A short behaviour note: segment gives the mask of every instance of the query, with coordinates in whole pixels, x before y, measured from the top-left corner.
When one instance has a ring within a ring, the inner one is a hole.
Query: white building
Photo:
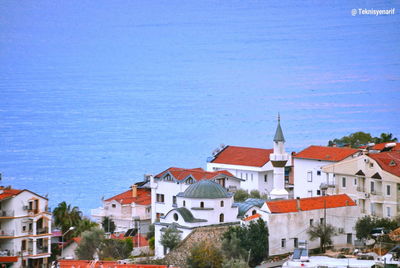
[[[177,198],[178,193],[183,192],[191,185],[196,182],[203,180],[211,180],[217,182],[224,188],[232,192],[239,188],[241,179],[237,178],[227,171],[221,171],[207,172],[200,168],[188,169],[172,167],[151,178],[151,182],[152,222],[154,222],[162,216],[166,215],[173,207],[178,207]]]
[[[181,235],[181,239],[183,239],[192,232],[194,228],[202,226],[239,222],[237,218],[238,214],[238,208],[233,205],[233,193],[229,192],[219,184],[210,180],[202,180],[189,186],[184,192],[177,195],[176,207],[167,212],[164,216],[161,217],[159,222],[155,223],[155,257],[162,257],[167,253],[167,249],[161,245],[160,240],[165,230],[174,226]]]
[[[355,232],[353,228],[360,214],[359,209],[351,198],[344,194],[338,195],[307,198],[286,200],[275,200],[265,202],[263,206],[250,216],[243,220],[244,224],[261,217],[267,224],[269,231],[269,256],[278,255],[292,252],[298,245],[299,241],[308,241],[308,248],[313,249],[319,247],[319,240],[310,241],[307,231],[312,225],[325,222],[337,228],[338,235],[333,237],[333,245],[336,247],[346,247],[353,244],[355,237]]]
[[[151,216],[151,189],[140,185],[143,183],[133,184],[130,190],[124,192],[103,201],[103,206],[97,209],[91,209],[91,216],[100,226],[104,217],[108,217],[113,220],[116,226],[115,232],[125,232],[133,228],[137,228],[137,223],[134,221],[139,221],[141,226],[140,230],[143,234],[148,231],[148,225],[150,224]]]
[[[48,258],[51,254],[51,214],[48,208],[48,199],[28,190],[18,190],[0,186],[0,264],[11,265],[10,267],[47,267]]]
[[[335,179],[334,188],[330,188],[330,193],[336,194],[341,193],[346,193],[357,202],[362,212],[367,215],[372,215],[380,217],[386,217],[393,218],[400,215],[400,151],[387,151],[379,153],[365,153],[353,159],[348,159],[322,167],[323,171],[335,175]]]
[[[232,146],[226,146],[213,157],[207,164],[207,170],[210,171],[226,170],[228,171],[237,177],[243,179],[240,185],[241,188],[250,192],[252,190],[257,190],[262,194],[267,194],[269,197],[274,187],[274,168],[270,157],[284,157],[285,164],[281,168],[275,169],[275,172],[283,173],[284,179],[284,187],[289,194],[292,192],[293,186],[289,180],[292,162],[291,156],[284,152],[284,142],[285,142],[279,120],[274,139],[274,149],[267,149]],[[283,149],[281,153],[278,150]],[[279,185],[280,189],[283,185]],[[279,164],[276,160],[275,163]]]
[[[317,146],[310,146],[293,156],[294,170],[294,197],[309,197],[325,195],[328,187],[334,187],[334,174],[329,175],[322,170],[323,166],[327,165],[347,159],[351,159],[358,156],[360,154],[360,150],[348,148]]]

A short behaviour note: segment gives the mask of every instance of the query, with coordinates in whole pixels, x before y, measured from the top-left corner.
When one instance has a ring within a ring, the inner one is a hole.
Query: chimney
[[[299,211],[301,211],[300,201],[300,197],[297,197],[296,200],[296,209]]]
[[[135,197],[133,198],[137,197],[137,185],[133,184],[135,185],[132,185],[132,197]]]

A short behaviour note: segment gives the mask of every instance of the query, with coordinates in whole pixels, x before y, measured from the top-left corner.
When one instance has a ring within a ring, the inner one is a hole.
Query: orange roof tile
[[[249,166],[260,167],[264,166],[269,160],[270,154],[273,153],[273,149],[266,149],[245,147],[231,146],[227,146],[218,154],[216,156],[211,162],[214,163]]]
[[[63,260],[59,260],[59,262],[60,268],[69,268],[73,267],[88,268],[96,268],[105,267],[110,268],[108,267],[117,268],[169,268],[167,267],[173,268],[177,268],[172,266],[164,265],[157,265],[135,264],[119,264],[118,261],[95,261],[97,262],[90,260],[69,260],[61,259]]]
[[[389,152],[384,152],[373,154],[368,154],[368,156],[375,160],[382,169],[392,174],[400,177],[400,151],[387,151]]]
[[[214,178],[219,175],[225,175],[233,177],[233,175],[229,172],[225,170],[218,171],[212,172],[206,171],[201,168],[187,169],[181,168],[171,167],[155,176],[155,178],[159,178],[163,176],[165,173],[169,172],[175,179],[180,181],[188,177],[188,176],[192,176],[196,181],[213,179]]]
[[[300,203],[300,210],[298,209],[297,204],[297,200],[295,199],[286,200],[268,201],[266,203],[270,209],[271,213],[286,213],[302,211],[314,210],[319,209],[323,209],[326,207],[327,209],[348,206],[356,206],[356,204],[350,197],[345,194],[339,194],[341,195],[336,195],[316,197],[304,198],[299,199]]]
[[[335,162],[340,161],[358,152],[359,151],[358,149],[346,148],[336,147],[318,146],[312,145],[298,153],[293,156],[296,158],[314,159],[316,160],[331,161]]]
[[[250,216],[249,216],[244,219],[244,221],[250,221],[261,217],[262,216],[258,213],[255,214]]]
[[[0,200],[5,200],[3,199],[11,198],[17,195],[23,191],[24,190],[20,190],[7,188],[0,186]]]
[[[114,200],[120,203],[121,204],[128,204],[135,203],[141,205],[150,205],[151,203],[151,190],[146,188],[141,188],[137,189],[137,195],[136,197],[132,197],[132,189],[112,197],[105,200],[107,202]]]
[[[386,144],[390,143],[394,143],[395,142],[387,142],[385,143],[381,143],[377,144],[372,147],[373,150],[377,150],[381,151],[381,150],[385,149]],[[390,147],[392,148],[391,151],[400,151],[400,143],[395,143],[396,145],[394,147]]]
[[[117,239],[122,240],[127,238],[132,239],[133,242],[133,246],[136,247],[139,245],[140,245],[140,247],[148,246],[149,244],[146,238],[140,234],[138,234],[134,236],[125,237],[124,234],[120,234],[118,235],[112,234],[111,237],[113,239]]]

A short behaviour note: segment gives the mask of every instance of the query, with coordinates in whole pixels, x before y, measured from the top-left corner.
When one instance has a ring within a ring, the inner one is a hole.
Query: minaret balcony
[[[270,156],[270,160],[273,166],[276,167],[284,167],[286,164],[288,160],[288,154],[271,154]]]

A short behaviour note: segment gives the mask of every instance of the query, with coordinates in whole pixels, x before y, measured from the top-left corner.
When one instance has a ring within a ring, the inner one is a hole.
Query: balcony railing
[[[13,217],[14,215],[14,210],[0,210],[0,217]]]
[[[0,233],[0,237],[3,237],[14,236],[14,230],[1,230]]]
[[[37,254],[46,253],[48,253],[48,247],[44,247],[40,248],[38,246],[37,250]]]
[[[38,228],[36,233],[39,234],[45,234],[49,233],[49,228],[47,227],[43,227],[45,228]]]
[[[357,186],[357,191],[360,192],[365,192],[365,188],[360,186]]]
[[[0,250],[0,257],[11,256],[15,256],[14,253],[14,251],[12,250],[7,249],[5,250]]]
[[[382,192],[375,190],[371,190],[371,194],[374,195],[382,195]]]

